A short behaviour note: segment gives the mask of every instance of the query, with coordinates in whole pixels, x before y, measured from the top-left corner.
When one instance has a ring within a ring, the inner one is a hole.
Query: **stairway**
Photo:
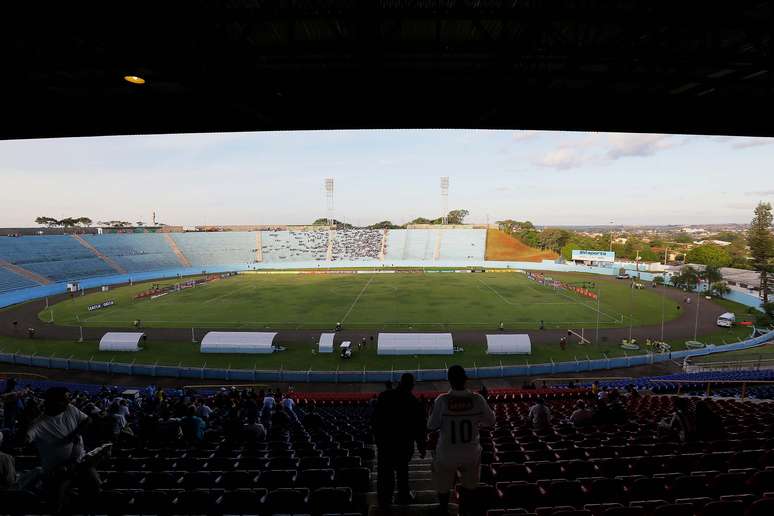
[[[165,239],[176,256],[181,266],[186,267],[190,267],[192,266],[190,261],[178,246],[176,242],[172,236],[168,233],[163,233]]]
[[[388,229],[383,229],[382,239],[381,243],[380,250],[378,257],[379,261],[384,261],[387,249],[387,245]]]
[[[41,284],[50,284],[53,282],[51,280],[21,267],[1,259],[0,260],[0,267],[4,268],[14,273]]]
[[[76,234],[70,234],[75,239],[82,245],[106,263],[117,272],[121,274],[128,274],[127,270],[115,261],[102,253],[80,235]]]
[[[255,261],[258,262],[262,262],[262,232],[257,230],[256,235],[256,250]]]
[[[436,233],[436,239],[434,252],[433,257],[433,261],[437,261],[440,257],[441,251],[441,246],[443,231],[442,229],[438,229]]]
[[[389,512],[379,508],[377,504],[377,495],[375,491],[368,494],[369,516],[427,516],[436,516],[438,507],[437,496],[432,484],[431,469],[432,459],[428,451],[428,456],[422,460],[416,453],[409,464],[409,479],[410,487],[414,493],[415,497],[414,503],[407,505],[394,505]],[[458,508],[455,503],[450,503],[449,510],[449,516],[456,516]],[[377,475],[375,461],[372,467],[372,479],[375,488]]]
[[[336,236],[336,230],[328,230],[328,239],[326,255],[326,261],[331,262],[333,259],[333,243]]]

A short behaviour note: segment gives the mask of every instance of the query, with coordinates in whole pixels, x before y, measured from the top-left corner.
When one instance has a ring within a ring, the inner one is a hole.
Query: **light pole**
[[[614,222],[612,221],[610,221],[610,240],[609,251],[612,252],[613,238],[613,226]]]
[[[696,311],[695,316],[694,339],[693,337],[694,342],[697,338],[698,323],[699,315],[699,309],[701,297],[701,293],[697,291],[697,294],[696,299],[697,299],[695,311]]]
[[[662,294],[661,315],[661,335],[660,339],[662,343],[664,340],[664,329],[665,307],[665,290],[663,287],[661,290]]]

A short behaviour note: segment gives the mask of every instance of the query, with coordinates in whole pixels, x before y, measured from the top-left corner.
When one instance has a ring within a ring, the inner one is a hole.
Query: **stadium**
[[[732,307],[741,322],[750,318],[744,305],[717,299],[685,305],[685,292],[669,287],[668,275],[634,270],[630,280],[615,279],[622,267],[640,267],[637,263],[578,264],[549,259],[529,262],[540,252],[495,228],[464,226],[378,230],[320,227],[281,229],[277,226],[269,230],[169,232],[146,229],[122,233],[24,236],[0,239],[6,306],[14,300],[33,299],[2,312],[5,360],[17,363],[34,354],[37,360],[67,360],[71,369],[86,363],[90,371],[125,368],[130,361],[137,372],[144,365],[186,368],[172,376],[201,375],[201,368],[213,369],[209,377],[263,379],[262,371],[282,370],[287,377],[329,378],[332,372],[369,370],[379,373],[421,369],[442,370],[452,361],[481,369],[480,375],[504,376],[503,366],[531,367],[535,374],[543,374],[550,363],[571,370],[592,369],[611,358],[638,364],[719,351],[756,337],[754,326],[717,327],[717,317]],[[270,334],[270,354],[250,349],[206,353],[202,343],[210,332],[216,335]],[[131,354],[99,346],[106,333],[129,332],[143,338],[142,347]],[[398,333],[410,338],[448,336],[445,350],[407,342],[402,350],[382,351],[383,341]],[[488,340],[514,338],[514,349],[489,349]],[[343,360],[339,351],[341,342],[352,342],[357,351]],[[332,348],[324,351],[318,344],[333,332]],[[666,277],[666,287],[652,282],[656,276]],[[650,342],[665,342],[658,350]],[[623,347],[629,340],[643,343]],[[527,342],[522,350],[515,341]]]
[[[770,174],[774,136],[771,60],[774,14],[769,3],[583,1],[529,2],[486,1],[350,2],[343,0],[140,2],[124,5],[17,5],[0,34],[5,56],[0,92],[6,101],[0,131],[0,515],[476,516],[767,516],[774,513],[774,241]]]

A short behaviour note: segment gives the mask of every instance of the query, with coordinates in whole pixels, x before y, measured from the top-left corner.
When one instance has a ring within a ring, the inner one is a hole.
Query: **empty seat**
[[[311,491],[319,488],[332,486],[334,481],[334,469],[307,469],[300,472],[297,480],[297,484],[302,487],[308,487]]]
[[[270,490],[280,488],[289,488],[294,486],[296,481],[297,475],[295,470],[267,470],[262,472],[258,480],[258,484],[259,486]]]
[[[256,490],[248,489],[240,489],[223,493],[218,502],[217,512],[227,514],[261,514],[264,500],[267,495],[266,490],[260,489]]]
[[[666,504],[658,507],[653,511],[653,516],[694,516],[693,506],[690,504]]]
[[[230,490],[255,488],[261,475],[255,473],[252,474],[245,471],[225,471],[217,480],[217,487],[223,489]]]
[[[744,504],[740,501],[712,501],[703,507],[701,514],[704,516],[744,516]]]
[[[307,514],[309,511],[309,495],[308,490],[301,488],[282,488],[269,491],[264,500],[264,506],[267,513],[272,514]]]
[[[352,507],[352,492],[350,488],[346,487],[323,487],[312,491],[310,498],[310,504],[313,514],[320,515],[330,513],[344,513],[350,511]]]

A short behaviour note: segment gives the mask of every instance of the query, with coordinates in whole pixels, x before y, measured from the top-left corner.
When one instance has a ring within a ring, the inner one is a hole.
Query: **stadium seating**
[[[114,274],[117,273],[112,268],[73,238],[67,235],[43,235],[11,238],[0,238],[0,258],[40,275],[57,282]]]
[[[746,381],[774,381],[774,370],[749,370],[735,371],[714,371],[695,373],[679,373],[668,375],[613,381],[602,381],[599,386],[620,389],[632,384],[636,389],[648,389],[654,392],[664,394],[681,392],[682,393],[701,394],[706,391],[708,382],[711,384],[712,395],[733,397],[741,395],[742,383]],[[755,399],[774,399],[774,384],[749,384],[744,387],[746,396]],[[738,382],[737,384],[713,383],[718,381],[731,382]]]
[[[84,235],[84,239],[104,254],[115,260],[130,273],[156,270],[171,269],[180,267],[180,263],[162,234],[154,233],[142,233],[140,234],[118,234]]]
[[[37,286],[38,283],[0,267],[0,293],[7,292],[18,289],[22,289]]]
[[[123,273],[122,268],[129,274],[167,270],[174,273],[189,262],[192,268],[249,267],[257,261],[269,263],[336,262],[380,262],[388,265],[392,262],[404,261],[416,262],[440,260],[479,261],[484,259],[486,231],[482,229],[424,229],[390,230],[346,229],[331,231],[326,230],[315,231],[207,232],[175,233],[140,233],[83,235],[83,240],[95,248],[99,255],[70,235],[49,235],[0,238],[0,258],[55,282],[62,282]],[[37,285],[5,270],[0,278],[0,293]],[[182,257],[175,254],[178,249]]]
[[[329,231],[325,230],[318,231],[266,231],[262,233],[262,254],[264,262],[290,262],[321,261],[326,260],[327,256]]]
[[[526,390],[491,394],[489,399],[496,416],[496,426],[481,433],[482,458],[480,486],[473,492],[458,495],[472,497],[468,511],[485,516],[574,514],[593,515],[676,515],[699,516],[772,514],[774,484],[774,415],[768,403],[709,398],[707,402],[720,418],[729,438],[722,441],[681,441],[657,423],[672,416],[674,396],[642,396],[623,398],[624,417],[618,421],[577,429],[567,422],[578,398],[588,398],[588,391],[557,389],[543,392],[556,421],[550,430],[538,432],[530,428],[527,416],[533,394]],[[144,411],[154,404],[131,401],[131,422],[139,432],[138,437],[124,436],[116,439],[112,455],[99,466],[103,490],[99,495],[76,497],[72,502],[75,513],[120,514],[311,514],[365,514],[374,498],[374,449],[369,423],[370,403],[355,396],[344,402],[343,394],[296,394],[296,414],[302,423],[285,430],[272,428],[266,440],[256,441],[232,436],[223,424],[211,424],[202,443],[194,444],[143,429]],[[40,499],[23,491],[3,492],[0,514],[41,514],[47,509]],[[6,443],[6,450],[14,455],[18,471],[27,472],[39,464],[34,448],[18,443]],[[96,386],[71,385],[83,393],[75,396],[80,407],[119,395]],[[213,396],[208,403],[222,412],[232,391],[201,391],[198,396]],[[192,392],[168,391],[165,397],[172,410],[183,411],[183,397]],[[303,425],[312,411],[319,417],[316,424]],[[412,482],[428,489],[429,481],[417,476]],[[420,471],[428,463],[417,459],[411,471]],[[432,397],[422,395],[421,399],[429,409]]]
[[[483,260],[486,246],[486,231],[479,229],[455,229],[453,230],[443,230],[441,234],[440,259],[451,260]]]
[[[332,260],[375,260],[379,258],[384,234],[383,230],[352,230],[347,229],[336,231],[332,247]]]
[[[256,262],[256,232],[192,232],[190,233],[176,233],[170,234],[179,248],[195,267],[201,267],[246,264]]]
[[[394,260],[432,260],[434,255],[435,247],[435,243],[438,231],[434,230],[412,229],[405,230],[390,230],[388,234],[387,247],[385,257],[385,261]]]

